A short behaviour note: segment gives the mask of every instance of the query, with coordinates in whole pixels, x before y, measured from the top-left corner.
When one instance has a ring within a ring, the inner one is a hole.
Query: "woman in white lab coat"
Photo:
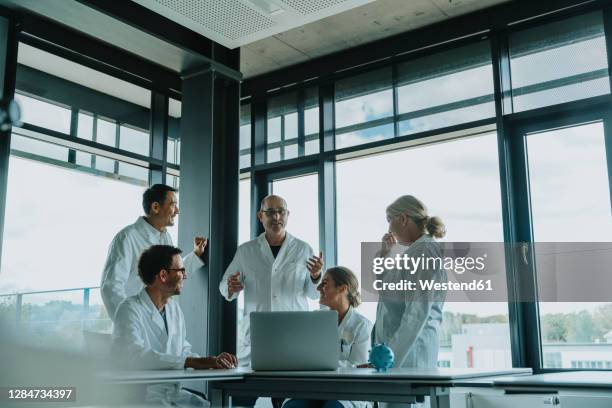
[[[445,292],[420,290],[417,283],[417,290],[392,293],[381,292],[377,309],[374,337],[376,343],[386,343],[394,353],[394,367],[409,368],[437,368],[439,341],[438,334],[442,320],[442,312],[445,296]],[[404,254],[410,257],[441,257],[441,248],[434,238],[442,238],[446,231],[444,223],[437,217],[430,217],[424,204],[416,198],[410,195],[400,197],[387,207],[386,214],[389,225],[388,233],[383,236],[381,249],[377,256],[385,257],[396,243],[409,247]],[[428,269],[418,268],[414,271],[392,269],[383,273],[382,278],[383,282],[398,282],[404,279],[415,280],[433,280],[437,282],[444,282],[448,279],[444,269]]]
[[[360,303],[359,284],[355,274],[346,267],[334,267],[327,270],[321,282],[317,288],[320,294],[319,303],[337,311],[339,320],[338,331],[340,352],[339,367],[356,367],[367,362],[371,343],[372,323],[355,309]],[[368,403],[360,401],[340,401],[332,400],[328,401],[291,399],[284,403],[283,408],[365,408]]]

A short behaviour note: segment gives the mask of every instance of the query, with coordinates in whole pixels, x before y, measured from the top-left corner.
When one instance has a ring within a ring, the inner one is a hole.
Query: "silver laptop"
[[[298,371],[321,370],[334,370],[338,367],[339,353],[338,326],[338,316],[336,311],[313,311],[309,312],[251,312],[250,317],[251,351],[251,365],[253,370]]]

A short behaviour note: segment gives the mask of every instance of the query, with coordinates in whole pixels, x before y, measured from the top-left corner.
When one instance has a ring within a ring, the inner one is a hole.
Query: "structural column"
[[[9,20],[8,18],[0,16],[0,97],[4,100],[8,100],[14,98],[17,60],[17,54],[18,42],[17,38],[18,28],[14,21]],[[10,129],[4,132],[0,131],[0,262],[1,264],[4,223],[4,218],[6,205],[9,157],[10,155],[10,139],[11,133]]]
[[[181,150],[180,195],[181,213],[179,217],[179,244],[187,253],[193,246],[193,237],[197,235],[209,236],[208,265],[189,276],[180,299],[186,322],[188,338],[196,352],[203,355],[216,354],[222,351],[235,351],[236,321],[236,302],[228,303],[223,299],[218,290],[219,281],[235,253],[238,239],[239,135],[239,79],[223,76],[211,66],[184,76],[181,125]]]

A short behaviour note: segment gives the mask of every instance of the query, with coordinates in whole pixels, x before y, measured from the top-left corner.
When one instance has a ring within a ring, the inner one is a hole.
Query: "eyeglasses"
[[[263,213],[267,215],[266,216],[270,217],[274,217],[275,214],[277,214],[281,216],[283,216],[287,215],[288,211],[289,210],[282,208],[278,208],[280,209],[270,209],[262,210]]]
[[[176,271],[181,272],[185,277],[186,275],[186,268],[182,267],[184,268],[166,268],[167,271]]]

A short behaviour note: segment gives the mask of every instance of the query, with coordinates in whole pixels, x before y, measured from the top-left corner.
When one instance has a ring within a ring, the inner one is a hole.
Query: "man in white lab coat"
[[[135,223],[123,228],[114,238],[110,245],[101,280],[101,296],[109,316],[113,322],[118,307],[123,300],[140,292],[143,286],[137,272],[137,262],[140,255],[143,251],[153,245],[173,245],[171,237],[166,228],[174,225],[174,219],[179,213],[176,194],[177,190],[164,184],[155,184],[145,191],[143,195],[143,208],[145,215],[138,218]],[[185,257],[184,262],[188,271],[196,270],[204,265],[203,257],[208,240],[202,237],[194,237],[194,251]]]
[[[113,334],[112,355],[119,365],[131,369],[182,369],[186,368],[205,369],[234,368],[237,363],[236,357],[226,352],[214,357],[201,357],[191,351],[191,345],[187,342],[184,318],[179,303],[170,297],[180,294],[186,274],[181,255],[181,250],[172,246],[156,245],[144,251],[138,261],[138,274],[146,286],[138,294],[127,298],[118,308],[115,321]],[[177,384],[159,384],[146,387],[145,401],[150,402],[183,406],[206,406],[207,402],[199,396],[183,389]]]
[[[239,246],[219,285],[220,293],[229,301],[233,301],[244,288],[245,305],[243,315],[243,323],[239,334],[238,357],[242,365],[250,365],[250,343],[249,314],[254,311],[308,311],[308,298],[318,299],[317,286],[321,278],[321,271],[323,266],[322,255],[314,256],[312,248],[306,243],[286,232],[286,226],[289,215],[285,199],[271,194],[263,199],[257,215],[265,230],[260,236]]]

